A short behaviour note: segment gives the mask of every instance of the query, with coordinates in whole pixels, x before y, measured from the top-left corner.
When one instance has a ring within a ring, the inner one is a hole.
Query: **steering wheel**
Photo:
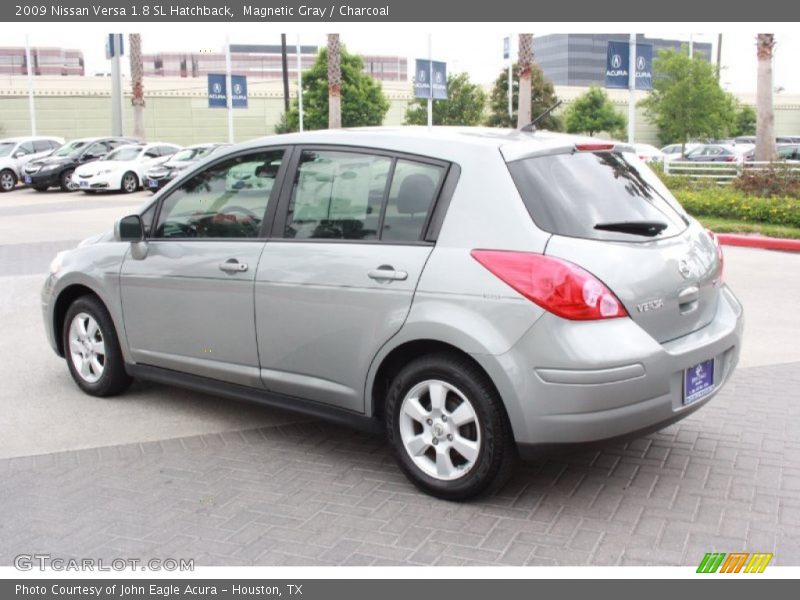
[[[258,215],[251,210],[241,206],[232,206],[226,208],[218,214],[226,214],[233,213],[237,212],[245,215],[250,217],[255,220],[261,219]]]

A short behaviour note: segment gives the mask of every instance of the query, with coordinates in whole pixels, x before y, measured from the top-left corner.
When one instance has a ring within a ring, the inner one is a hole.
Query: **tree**
[[[754,135],[756,132],[756,125],[757,117],[756,112],[751,106],[739,104],[737,101],[735,112],[734,121],[729,134],[732,137]]]
[[[519,100],[517,120],[517,128],[519,129],[531,122],[531,108],[532,90],[531,71],[533,63],[533,34],[528,33],[519,35],[519,68],[518,72],[519,78]]]
[[[140,141],[144,141],[145,137],[144,124],[144,108],[145,104],[143,86],[143,62],[141,48],[141,34],[129,33],[130,61],[132,91],[133,121],[134,127],[133,136]]]
[[[775,43],[774,34],[757,34],[757,57],[758,61],[757,72],[756,105],[757,122],[755,156],[755,161],[774,161],[777,157],[774,127],[773,90],[772,62]]]
[[[341,84],[342,80],[341,71],[341,46],[338,34],[328,34],[328,59],[327,64],[328,82],[329,104],[328,127],[332,129],[337,128],[341,128],[342,123],[341,114]]]
[[[506,68],[502,70],[495,81],[489,99],[489,114],[486,124],[492,127],[515,128],[518,121],[518,77],[519,65],[515,63],[512,67],[512,104],[514,111],[512,115],[508,116],[508,73]],[[553,85],[545,76],[541,68],[534,64],[531,68],[531,107],[530,114],[537,117],[558,102]],[[537,124],[538,128],[554,131],[559,131],[563,129],[563,125],[559,117],[552,113]],[[530,119],[525,123],[530,123]]]
[[[567,133],[587,133],[591,136],[598,132],[608,132],[615,136],[628,125],[626,117],[617,110],[604,90],[596,86],[591,86],[589,90],[574,100],[567,108],[565,118]]]
[[[449,74],[447,80],[448,100],[433,100],[433,125],[474,126],[481,123],[486,102],[486,94],[479,85],[471,83],[467,73]],[[427,124],[427,99],[416,99],[408,105],[405,115],[405,123],[411,125],[422,125]]]
[[[359,56],[348,53],[345,47],[341,46],[340,66],[341,70],[341,125],[345,127],[368,126],[381,125],[389,107],[389,103],[386,99],[378,82],[363,72],[363,61]],[[321,49],[313,66],[308,70],[303,72],[304,129],[324,129],[328,127],[329,107],[329,99],[327,59],[327,49]],[[289,112],[283,116],[275,129],[278,134],[299,130],[298,100],[294,99]]]
[[[662,50],[653,62],[653,90],[649,96],[640,102],[648,118],[658,126],[660,139],[663,144],[678,143],[684,144],[692,138],[717,138],[726,135],[734,120],[735,107],[731,96],[721,88],[717,79],[716,67],[697,55],[690,59],[684,51]]]

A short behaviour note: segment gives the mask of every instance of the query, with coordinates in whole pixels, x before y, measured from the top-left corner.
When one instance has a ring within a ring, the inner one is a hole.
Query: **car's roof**
[[[537,154],[573,146],[577,143],[598,143],[598,139],[545,131],[525,132],[520,130],[484,127],[449,127],[402,126],[398,127],[377,127],[311,131],[276,135],[249,141],[235,147],[236,150],[250,147],[255,148],[268,144],[328,144],[380,148],[453,160],[467,152],[473,151],[477,148],[501,150],[506,160],[514,160],[532,154]]]
[[[29,141],[42,140],[53,140],[63,144],[63,138],[56,136],[18,136],[16,137],[12,137],[0,139],[0,143],[17,143]]]

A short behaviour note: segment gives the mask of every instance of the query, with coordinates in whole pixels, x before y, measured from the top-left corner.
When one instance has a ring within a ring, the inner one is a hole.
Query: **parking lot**
[[[796,317],[800,290],[800,255],[726,247],[725,277],[746,307],[746,333],[740,366],[733,380],[706,408],[662,431],[636,440],[549,456],[518,466],[509,485],[492,497],[464,504],[441,502],[419,492],[402,477],[382,439],[282,411],[238,403],[163,386],[138,383],[120,397],[101,399],[81,394],[45,340],[37,296],[50,260],[56,252],[104,229],[151,196],[148,192],[92,196],[20,189],[0,196],[0,404],[0,564],[9,565],[18,553],[44,553],[64,557],[194,558],[198,565],[376,565],[381,564],[450,565],[697,565],[706,552],[773,552],[775,565],[800,565],[800,320]]]

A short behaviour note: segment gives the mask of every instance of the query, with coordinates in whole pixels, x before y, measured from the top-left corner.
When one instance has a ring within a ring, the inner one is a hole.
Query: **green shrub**
[[[765,198],[757,197],[743,191],[726,186],[715,186],[700,190],[682,189],[672,189],[673,193],[688,212],[695,216],[709,216],[751,222],[800,227],[800,202],[795,198],[783,196]]]

